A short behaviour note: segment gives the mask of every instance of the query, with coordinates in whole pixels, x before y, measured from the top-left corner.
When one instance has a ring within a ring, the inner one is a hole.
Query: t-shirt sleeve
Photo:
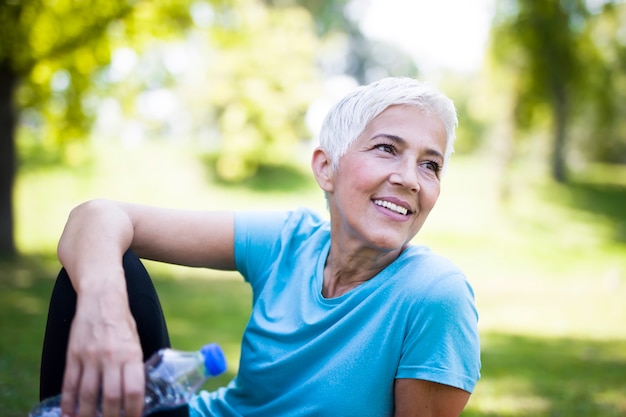
[[[422,300],[416,303],[406,336],[396,378],[410,378],[427,380],[456,387],[471,393],[480,377],[480,351],[477,325],[478,317],[474,302],[473,291],[463,274],[452,274],[436,280]]]
[[[280,247],[280,238],[285,224],[289,216],[290,212],[254,211],[247,212],[235,212],[235,219],[234,254],[236,268],[249,283],[254,287],[258,284],[258,280],[265,276],[266,271],[269,271],[272,264]]]

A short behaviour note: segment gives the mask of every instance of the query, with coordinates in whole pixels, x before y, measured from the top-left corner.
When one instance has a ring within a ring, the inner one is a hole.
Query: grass
[[[532,416],[536,417],[579,416],[617,417],[623,416],[626,409],[626,344],[626,340],[593,340],[565,337],[539,337],[515,335],[503,333],[489,333],[483,336],[482,349],[484,379],[480,383],[468,407],[463,415],[467,417],[477,417],[506,416],[511,417]]]
[[[498,199],[498,173],[492,170],[488,158],[454,156],[437,208],[416,240],[453,259],[465,270],[475,289],[482,341],[482,378],[463,415],[467,417],[575,416],[588,417],[626,416],[626,214],[626,184],[615,179],[578,176],[570,187],[553,184],[522,171],[510,177],[508,201]],[[39,358],[48,299],[58,265],[52,253],[70,208],[88,198],[103,197],[190,208],[283,209],[306,205],[324,212],[324,199],[313,183],[296,172],[273,169],[263,173],[272,182],[270,187],[257,180],[235,189],[215,184],[201,159],[193,156],[190,150],[171,146],[154,146],[138,150],[101,147],[93,164],[71,169],[24,170],[18,179],[17,193],[18,243],[24,255],[15,263],[0,263],[0,408],[3,417],[24,417],[37,400]],[[225,383],[236,371],[240,339],[250,307],[250,290],[237,275],[148,263],[161,296],[175,348],[194,349],[204,342],[216,341],[225,348],[230,365],[229,374],[206,385],[209,389]]]

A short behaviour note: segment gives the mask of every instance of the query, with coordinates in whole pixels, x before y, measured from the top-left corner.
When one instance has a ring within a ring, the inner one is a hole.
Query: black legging
[[[40,400],[59,394],[61,390],[66,358],[66,354],[71,324],[75,313],[76,301],[76,295],[66,270],[62,269],[59,274],[52,293],[43,347],[40,378]],[[165,320],[155,288],[149,275],[144,266],[134,253],[129,251],[124,255],[123,263],[126,279],[127,289],[131,313],[135,319],[143,353],[144,361],[161,348],[170,347],[170,342]],[[150,415],[156,417],[189,417],[187,405],[170,410],[156,412]]]

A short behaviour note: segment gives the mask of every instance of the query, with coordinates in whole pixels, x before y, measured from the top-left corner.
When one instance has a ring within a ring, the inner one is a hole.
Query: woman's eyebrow
[[[384,138],[390,140],[395,143],[399,145],[406,145],[407,141],[401,137],[397,136],[397,135],[381,133],[374,136],[372,140],[380,138]],[[439,158],[443,161],[444,159],[444,154],[433,148],[429,148],[424,151],[427,155]]]
[[[396,135],[381,133],[376,135],[370,140],[381,138],[383,138],[388,139],[400,145],[404,145],[406,144],[406,140]]]
[[[436,149],[429,148],[425,151],[427,155],[435,157],[441,159],[443,162],[444,158],[444,155]]]

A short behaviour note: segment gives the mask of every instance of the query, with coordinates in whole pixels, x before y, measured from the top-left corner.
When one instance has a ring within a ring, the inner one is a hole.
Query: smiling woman
[[[72,211],[57,249],[63,268],[53,295],[42,363],[42,392],[63,394],[62,410],[89,416],[101,391],[105,416],[139,417],[143,387],[142,358],[170,343],[156,293],[138,257],[185,265],[238,271],[253,289],[252,312],[243,336],[239,371],[229,385],[210,392],[202,391],[185,407],[164,412],[160,417],[197,416],[235,417],[340,415],[366,417],[427,415],[437,417],[459,416],[480,376],[479,342],[473,292],[462,271],[446,259],[409,242],[420,230],[439,197],[441,174],[452,151],[457,114],[450,100],[433,87],[408,78],[387,78],[351,92],[331,110],[322,127],[319,146],[312,155],[312,172],[328,200],[330,222],[306,207],[286,212],[185,211],[100,200],[86,202]],[[150,314],[140,314],[150,305]]]
[[[423,110],[409,105],[395,105],[388,108],[370,121],[365,129],[349,147],[336,168],[332,167],[331,158],[321,147],[316,150],[313,157],[313,169],[318,182],[327,195],[336,255],[347,254],[352,257],[377,259],[376,252],[387,252],[381,263],[381,269],[396,258],[420,229],[437,200],[440,189],[439,168],[443,166],[446,146],[446,132],[440,120]],[[349,280],[356,278],[353,272]]]

